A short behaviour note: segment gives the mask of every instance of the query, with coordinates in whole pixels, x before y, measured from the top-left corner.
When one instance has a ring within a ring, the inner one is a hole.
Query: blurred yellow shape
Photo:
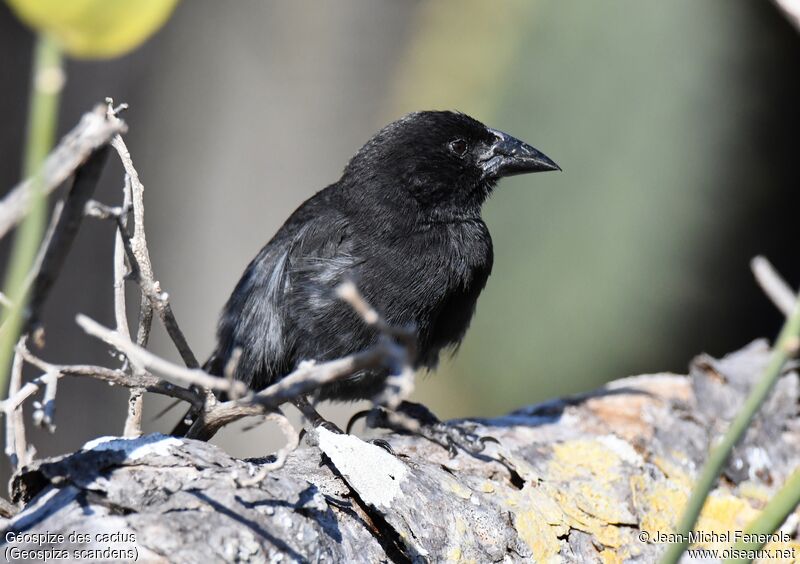
[[[164,24],[176,6],[178,0],[9,0],[9,4],[21,20],[38,31],[51,35],[69,55],[80,58],[111,58],[125,54],[139,46]]]

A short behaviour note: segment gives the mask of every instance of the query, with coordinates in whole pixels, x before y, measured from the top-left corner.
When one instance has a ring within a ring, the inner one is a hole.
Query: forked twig
[[[210,375],[197,368],[184,368],[159,357],[136,344],[119,333],[103,326],[85,315],[80,314],[75,318],[78,325],[88,334],[106,342],[125,355],[133,365],[144,371],[151,371],[179,381],[183,384],[197,386],[208,389],[228,392],[233,389],[239,394],[245,393],[247,389],[244,383],[237,381],[231,382],[226,379]]]
[[[255,485],[263,481],[269,473],[281,469],[284,465],[289,455],[298,447],[300,435],[282,411],[278,410],[264,416],[265,421],[269,421],[277,423],[286,440],[286,444],[275,453],[273,461],[262,464],[254,476],[247,478],[237,480],[238,485],[242,487],[246,487]]]
[[[373,400],[393,409],[413,391],[413,363],[415,352],[415,334],[411,329],[391,326],[365,301],[353,284],[349,283],[338,288],[338,295],[350,304],[366,323],[377,330],[380,336],[377,343],[369,349],[341,358],[320,363],[307,362],[264,390],[253,392],[242,382],[233,378],[242,351],[235,351],[225,368],[224,378],[209,374],[201,369],[176,321],[167,296],[154,276],[144,229],[144,189],[127,148],[120,135],[114,134],[110,142],[119,155],[126,173],[122,207],[109,207],[90,199],[93,186],[76,181],[75,197],[67,202],[65,215],[54,214],[52,239],[42,244],[42,268],[37,271],[38,304],[43,300],[56,277],[84,215],[114,221],[115,227],[114,278],[113,282],[115,330],[109,329],[83,315],[77,315],[77,323],[90,335],[105,341],[121,354],[125,362],[118,368],[84,365],[58,365],[42,360],[29,351],[23,338],[17,346],[11,392],[8,399],[0,403],[0,410],[7,415],[7,450],[16,466],[30,461],[31,451],[26,443],[22,415],[23,403],[43,389],[42,402],[35,403],[34,420],[50,428],[54,428],[53,414],[58,380],[64,376],[89,377],[131,389],[125,429],[126,437],[141,434],[142,392],[146,391],[176,398],[190,403],[198,415],[187,436],[195,437],[214,432],[226,424],[247,416],[258,416],[277,423],[288,442],[276,454],[275,460],[263,466],[257,475],[243,483],[257,483],[269,472],[283,465],[288,455],[298,444],[298,434],[280,410],[282,404],[313,394],[323,386],[365,370],[386,370],[390,373],[385,391]],[[146,350],[154,312],[158,314],[186,366],[179,366]],[[134,337],[129,329],[125,296],[125,280],[133,280],[141,290],[138,328]],[[104,117],[117,133],[125,129],[116,114],[126,106],[114,108],[110,100]],[[43,374],[23,386],[21,374],[24,362],[36,367]],[[220,402],[211,392],[224,392],[230,399]],[[132,213],[133,233],[129,231],[128,213]],[[83,176],[96,176],[96,167]]]
[[[127,126],[121,120],[111,121],[106,118],[106,109],[98,105],[94,110],[83,115],[78,124],[60,141],[58,145],[48,156],[43,165],[41,180],[41,189],[44,194],[49,194],[71,176],[96,149],[105,145],[116,135],[127,131]],[[32,179],[26,179],[11,190],[0,202],[0,239],[26,215],[30,205],[32,186]]]
[[[131,240],[131,247],[136,260],[134,275],[143,295],[142,305],[140,311],[140,322],[137,334],[137,345],[146,346],[149,335],[152,313],[152,309],[158,313],[170,337],[187,367],[196,369],[199,364],[176,320],[166,293],[161,290],[159,283],[155,280],[147,244],[144,226],[144,187],[134,166],[129,151],[121,136],[116,134],[110,142],[119,155],[126,173],[126,178],[130,183],[134,228]],[[113,100],[107,97],[109,120],[118,120],[116,113],[128,107],[124,104],[117,108],[112,108]]]

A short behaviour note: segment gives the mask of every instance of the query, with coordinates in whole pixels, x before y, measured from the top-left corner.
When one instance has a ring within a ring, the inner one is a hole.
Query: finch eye
[[[462,139],[457,139],[450,141],[448,146],[451,152],[455,154],[460,157],[464,155],[467,151],[468,145],[466,141]]]

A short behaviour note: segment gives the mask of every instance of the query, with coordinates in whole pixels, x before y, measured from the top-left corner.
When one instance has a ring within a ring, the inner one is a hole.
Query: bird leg
[[[347,428],[348,433],[357,419],[367,416],[367,426],[374,428],[381,428],[419,435],[447,449],[452,457],[456,455],[459,448],[470,454],[480,454],[484,449],[487,442],[500,443],[492,436],[480,436],[473,432],[476,426],[467,422],[461,423],[448,423],[440,421],[428,408],[418,403],[402,401],[394,411],[389,411],[381,406],[355,414],[348,423]]]
[[[304,434],[307,434],[312,443],[316,444],[317,429],[321,427],[326,429],[331,432],[338,434],[343,434],[343,431],[333,423],[325,419],[311,404],[306,397],[300,396],[291,402],[302,414],[304,418],[303,427]]]
[[[300,410],[304,417],[304,428],[301,433],[300,439],[307,435],[309,444],[315,447],[318,442],[318,436],[317,429],[321,427],[337,434],[345,434],[342,430],[333,423],[325,419],[311,404],[306,397],[300,397],[291,402]],[[391,454],[395,454],[389,443],[382,439],[377,439],[373,439],[368,442],[382,448]],[[350,428],[348,424],[348,434]]]

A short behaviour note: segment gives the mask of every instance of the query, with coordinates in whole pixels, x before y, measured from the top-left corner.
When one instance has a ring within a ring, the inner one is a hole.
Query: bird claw
[[[472,455],[477,455],[484,451],[487,443],[500,443],[495,437],[478,435],[474,431],[476,424],[464,423],[459,424],[442,422],[427,408],[419,404],[403,401],[395,412],[401,417],[393,417],[391,413],[381,407],[365,412],[360,412],[354,415],[348,424],[348,431],[354,422],[367,415],[367,426],[374,428],[382,428],[419,435],[447,449],[451,458],[455,457],[460,449]]]
[[[379,447],[386,451],[392,455],[396,455],[394,450],[388,441],[379,438],[375,438],[368,441],[369,443]]]
[[[346,434],[338,426],[331,422],[324,419],[322,419],[311,424],[306,424],[300,432],[298,440],[306,439],[306,443],[310,446],[317,446],[319,443],[319,430],[324,429],[332,433],[339,435]]]
[[[346,434],[350,434],[351,423],[348,423],[346,432],[341,430],[338,426],[327,420],[326,419],[316,420],[313,426],[309,425],[305,427],[300,431],[299,440],[303,440],[307,436],[307,443],[311,446],[317,446],[319,443],[319,429],[322,428],[339,435]],[[394,456],[396,453],[388,441],[380,438],[373,438],[368,441],[369,443],[379,447]]]
[[[356,413],[349,419],[345,430],[347,434],[351,433],[352,428],[357,421],[364,418],[368,418],[372,412],[372,409],[366,409],[368,410],[363,410]]]
[[[451,459],[456,456],[459,448],[470,454],[480,454],[485,448],[485,442],[499,442],[492,437],[482,437],[473,432],[475,425],[469,425],[469,429],[456,424],[440,423],[426,430],[428,434],[422,435],[447,448]]]
[[[317,430],[321,428],[325,429],[330,432],[336,434],[346,434],[343,430],[333,423],[327,420],[324,420],[315,425],[315,429]]]

